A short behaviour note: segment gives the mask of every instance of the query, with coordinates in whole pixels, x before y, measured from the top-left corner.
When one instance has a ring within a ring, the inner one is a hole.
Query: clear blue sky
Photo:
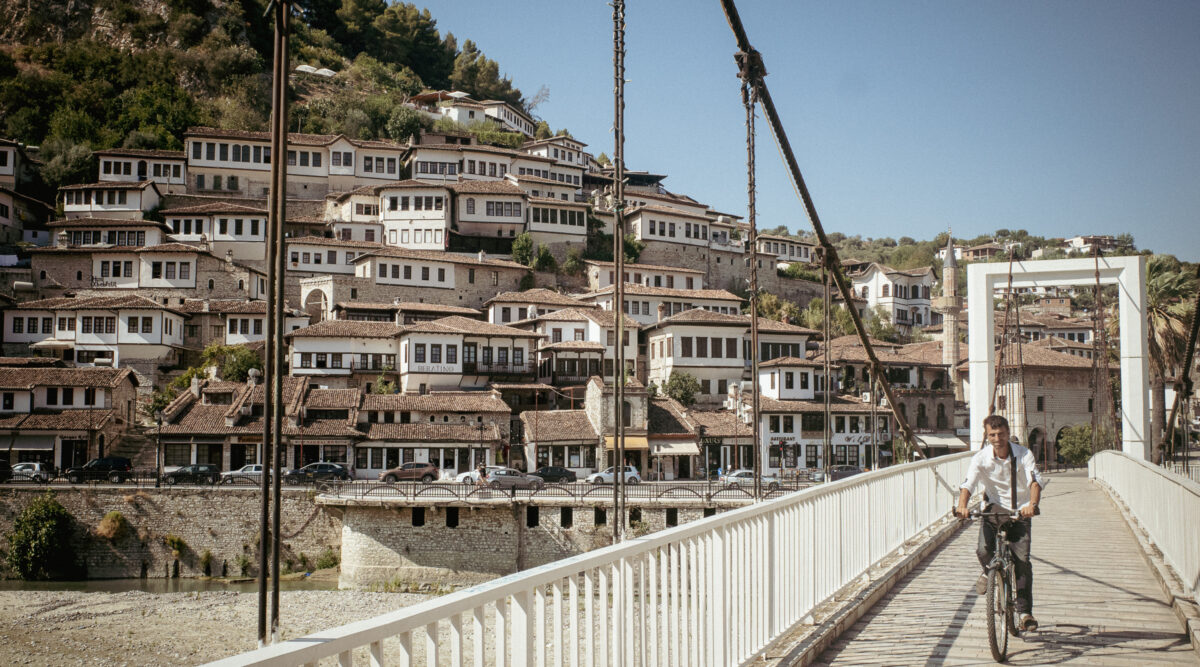
[[[974,237],[1003,227],[1044,236],[1133,233],[1138,246],[1200,261],[1200,1],[906,2],[843,0],[822,3],[743,1],[738,6],[751,40],[766,61],[770,89],[826,229],[852,235],[930,238],[950,226],[957,237]],[[666,186],[722,210],[744,215],[746,209],[744,117],[733,58],[734,42],[717,0],[629,0],[627,10],[626,167],[668,174]],[[527,0],[511,7],[471,0],[428,5],[441,31],[475,41],[529,98],[544,84],[551,98],[534,111],[555,129],[567,128],[595,154],[612,152],[612,10],[605,2]],[[810,228],[765,125],[759,120],[758,220],[761,227]]]

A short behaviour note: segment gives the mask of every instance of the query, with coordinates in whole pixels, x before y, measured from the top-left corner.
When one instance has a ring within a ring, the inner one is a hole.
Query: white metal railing
[[[534,568],[407,608],[222,660],[216,665],[298,665],[336,656],[340,665],[365,664],[538,665],[730,665],[747,661],[845,585],[948,514],[971,456],[968,452],[866,473]]]
[[[1104,482],[1126,505],[1162,553],[1165,560],[1193,596],[1200,595],[1200,485],[1175,472],[1170,471],[1116,450],[1098,452],[1089,462],[1089,477]]]

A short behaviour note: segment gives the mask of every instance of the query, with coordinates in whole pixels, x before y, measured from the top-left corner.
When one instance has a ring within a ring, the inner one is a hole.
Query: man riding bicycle
[[[1016,596],[1015,609],[1020,616],[1019,627],[1026,631],[1035,631],[1038,624],[1032,613],[1032,568],[1030,560],[1031,519],[1038,511],[1041,491],[1045,484],[1036,466],[1036,460],[1031,450],[1010,441],[1009,423],[1003,416],[991,415],[984,420],[985,437],[991,447],[984,446],[971,460],[965,481],[961,485],[955,516],[968,518],[968,500],[980,486],[985,492],[987,505],[984,512],[1000,509],[1019,514],[1020,520],[1007,522],[1006,534],[1014,557]],[[995,554],[997,529],[1003,521],[987,518],[981,524],[977,555],[985,571],[976,582],[976,593],[984,595],[987,585],[987,567]]]

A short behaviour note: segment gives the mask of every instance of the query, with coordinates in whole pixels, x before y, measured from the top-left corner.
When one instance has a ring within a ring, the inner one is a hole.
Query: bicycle
[[[974,510],[968,513],[968,518],[979,518],[996,517],[1006,519],[996,527],[996,548],[992,559],[986,567],[987,575],[986,599],[988,640],[993,659],[997,662],[1003,662],[1007,659],[1008,636],[1021,637],[1020,615],[1015,609],[1015,578],[1014,557],[1008,542],[1007,529],[1011,523],[1021,519],[1019,513],[1000,510],[987,511]]]

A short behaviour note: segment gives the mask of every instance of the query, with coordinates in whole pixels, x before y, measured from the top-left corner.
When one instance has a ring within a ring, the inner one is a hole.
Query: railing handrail
[[[1121,499],[1149,536],[1184,586],[1194,596],[1200,596],[1200,529],[1194,518],[1200,514],[1200,484],[1176,472],[1157,466],[1119,450],[1107,450],[1096,453],[1089,462],[1089,477],[1103,481],[1115,495]]]
[[[692,522],[510,575],[444,596],[378,616],[269,646],[212,663],[216,665],[290,665],[310,663],[401,634],[412,632],[491,603],[528,592],[596,568],[628,561],[658,549],[679,545],[710,533],[724,535],[724,531],[747,526],[750,521],[779,511],[837,496],[888,478],[915,475],[925,470],[938,468],[969,459],[974,452],[965,452],[861,474]],[[927,525],[911,526],[901,542],[926,529],[937,519],[950,513],[951,503],[948,494],[944,512],[933,514]],[[843,573],[844,581],[835,586],[834,590],[859,576],[862,572]]]

